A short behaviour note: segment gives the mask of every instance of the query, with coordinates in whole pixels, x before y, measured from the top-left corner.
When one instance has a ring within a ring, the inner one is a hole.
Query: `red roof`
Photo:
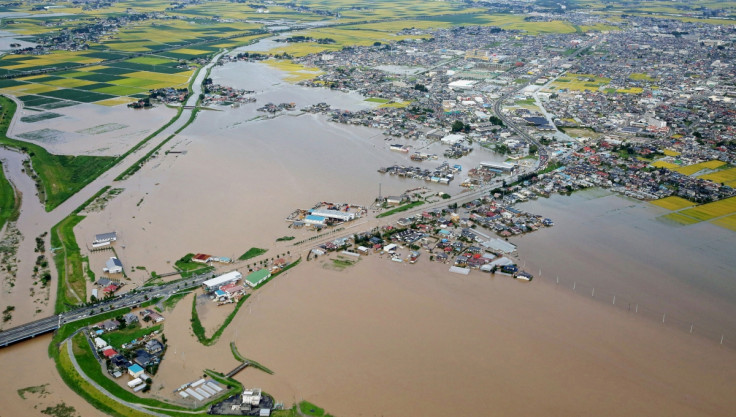
[[[192,259],[194,260],[205,261],[209,260],[211,257],[211,255],[203,254],[196,254]]]
[[[113,283],[102,289],[103,292],[115,292],[118,288],[118,286],[117,285]]]
[[[115,349],[109,348],[107,349],[106,349],[102,352],[105,357],[109,358],[114,356],[118,353],[114,350]]]

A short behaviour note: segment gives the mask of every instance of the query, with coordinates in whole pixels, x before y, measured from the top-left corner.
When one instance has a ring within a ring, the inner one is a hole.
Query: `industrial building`
[[[242,278],[242,274],[237,271],[232,271],[227,273],[203,282],[202,285],[203,289],[208,292],[212,292],[217,290],[221,287],[228,284],[235,283]]]
[[[271,272],[266,269],[260,269],[250,274],[245,278],[245,282],[251,287],[255,287],[267,279],[271,277]]]
[[[356,215],[355,213],[339,211],[337,210],[318,209],[316,210],[311,210],[310,214],[314,216],[320,216],[326,218],[331,218],[343,221],[351,221],[355,219]]]
[[[481,167],[491,169],[489,170],[500,172],[509,172],[518,167],[518,165],[504,162],[481,162],[480,165]]]

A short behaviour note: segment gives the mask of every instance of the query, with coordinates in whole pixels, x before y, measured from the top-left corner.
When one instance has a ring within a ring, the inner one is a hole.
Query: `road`
[[[111,298],[92,305],[80,307],[74,310],[38,320],[0,332],[0,348],[58,329],[61,325],[100,315],[115,309],[138,306],[149,300],[156,298],[166,298],[182,290],[197,287],[204,281],[213,277],[214,273],[208,273],[156,286],[144,287],[133,290],[118,297]]]

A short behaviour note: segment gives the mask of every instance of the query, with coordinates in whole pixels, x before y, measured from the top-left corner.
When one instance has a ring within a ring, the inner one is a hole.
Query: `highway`
[[[111,310],[137,306],[149,300],[156,298],[166,298],[180,291],[196,287],[206,280],[213,277],[214,273],[208,273],[156,286],[138,288],[120,296],[112,298],[87,306],[80,307],[70,311],[35,321],[0,332],[0,348],[53,331],[65,324],[100,315]]]

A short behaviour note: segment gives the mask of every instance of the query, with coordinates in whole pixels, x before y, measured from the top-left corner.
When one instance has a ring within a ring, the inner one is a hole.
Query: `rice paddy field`
[[[736,197],[729,198],[687,209],[678,212],[683,215],[688,216],[701,221],[705,221],[733,214],[736,214]]]
[[[725,162],[716,160],[708,161],[681,167],[672,168],[672,170],[676,171],[684,175],[691,175],[696,173],[705,169],[716,169],[726,164]]]
[[[557,90],[580,91],[597,91],[602,87],[610,83],[610,78],[596,76],[589,74],[574,74],[570,73],[560,77],[551,84],[550,87]]]
[[[712,181],[716,183],[721,183],[736,189],[736,168],[728,168],[722,170],[700,176],[698,177],[700,178]]]
[[[650,202],[653,204],[673,211],[693,206],[695,204],[687,200],[677,196],[671,196],[656,200]]]
[[[659,217],[666,221],[685,226],[705,222],[709,222],[717,226],[736,231],[736,197],[727,198],[722,200],[693,207],[693,203],[688,200],[673,196],[650,202],[651,204],[659,206],[674,212]]]

